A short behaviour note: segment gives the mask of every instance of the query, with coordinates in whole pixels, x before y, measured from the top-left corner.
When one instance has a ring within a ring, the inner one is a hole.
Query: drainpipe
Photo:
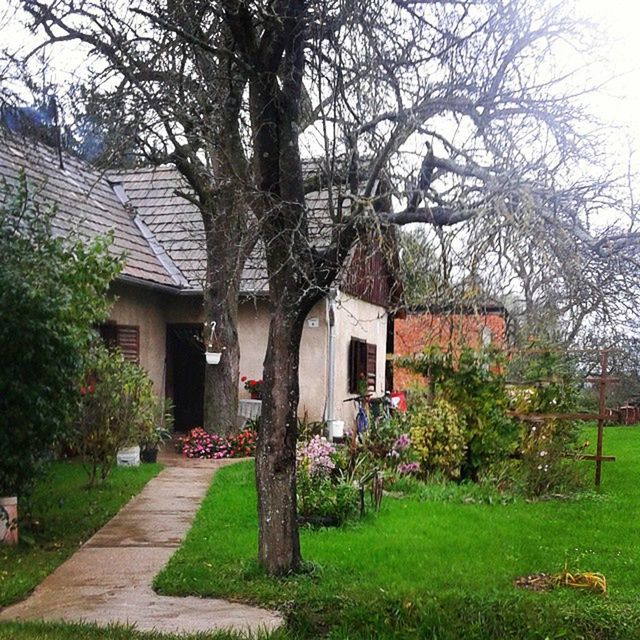
[[[335,380],[336,365],[335,360],[336,345],[335,324],[335,304],[337,292],[336,289],[331,289],[326,299],[326,310],[329,333],[328,338],[327,363],[327,383],[326,388],[325,419],[331,432],[331,426],[335,418],[334,408]]]

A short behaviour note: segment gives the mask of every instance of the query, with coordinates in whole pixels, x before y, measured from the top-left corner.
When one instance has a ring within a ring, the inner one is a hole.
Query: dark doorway
[[[202,325],[185,324],[167,325],[167,364],[166,395],[172,399],[174,406],[174,430],[183,432],[203,425],[203,407],[205,368],[204,345],[202,339]]]

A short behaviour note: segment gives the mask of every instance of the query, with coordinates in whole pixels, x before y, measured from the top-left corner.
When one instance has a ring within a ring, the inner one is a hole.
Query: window
[[[119,325],[114,322],[110,322],[99,326],[99,331],[102,338],[109,349],[119,349],[125,360],[139,364],[139,327],[131,325]]]
[[[352,338],[349,347],[348,377],[349,393],[358,393],[358,382],[362,380],[366,381],[367,390],[375,390],[376,384],[376,372],[377,346],[360,339]]]

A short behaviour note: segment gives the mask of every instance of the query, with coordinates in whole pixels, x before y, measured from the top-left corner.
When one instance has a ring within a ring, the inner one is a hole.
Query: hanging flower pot
[[[17,497],[0,497],[0,544],[15,545],[18,543],[18,524]]]
[[[219,364],[222,354],[221,352],[214,352],[206,351],[205,353],[206,363],[211,365],[215,365]]]
[[[210,338],[205,353],[205,357],[207,365],[216,365],[220,363],[221,358],[224,347],[220,346],[216,338],[215,333],[216,322],[212,320]],[[205,327],[208,325],[205,322]]]

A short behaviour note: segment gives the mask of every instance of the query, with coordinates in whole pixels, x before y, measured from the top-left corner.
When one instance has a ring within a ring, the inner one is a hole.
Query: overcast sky
[[[610,35],[608,47],[594,53],[601,56],[609,62],[605,71],[616,77],[602,91],[600,95],[592,99],[593,105],[601,119],[626,126],[640,149],[640,2],[636,0],[576,0],[577,11],[584,17],[591,20]]]

